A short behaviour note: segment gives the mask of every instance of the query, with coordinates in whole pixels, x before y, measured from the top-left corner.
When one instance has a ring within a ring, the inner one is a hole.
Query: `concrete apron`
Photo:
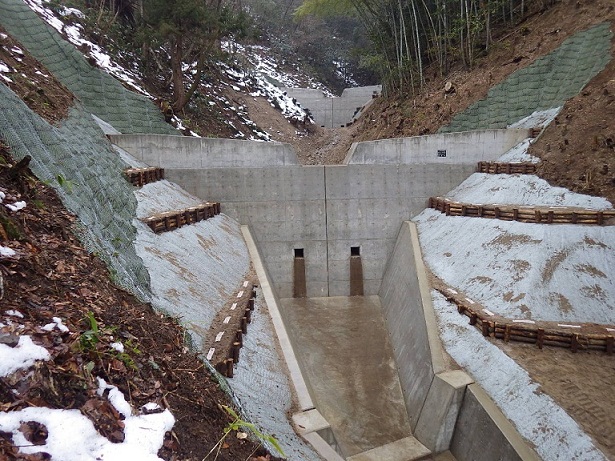
[[[300,411],[292,417],[295,429],[327,461],[374,461],[378,460],[397,461],[411,461],[429,458],[431,452],[412,436],[390,343],[388,339],[378,297],[345,297],[278,300],[273,290],[248,226],[242,226],[242,230],[281,346],[297,396]],[[294,349],[301,350],[300,356],[295,355]]]
[[[359,454],[403,439],[411,435],[411,427],[407,416],[396,367],[377,296],[354,297],[304,298],[289,298],[281,300],[282,315],[293,346],[299,351],[298,360],[317,408],[330,424],[342,454],[350,459]]]

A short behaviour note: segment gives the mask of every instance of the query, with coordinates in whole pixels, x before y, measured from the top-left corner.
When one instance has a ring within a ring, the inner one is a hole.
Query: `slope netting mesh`
[[[50,125],[33,112],[5,85],[0,84],[0,136],[9,146],[14,157],[19,160],[29,154],[32,158],[30,166],[39,179],[53,186],[60,195],[65,206],[79,218],[77,233],[89,251],[97,253],[108,265],[116,282],[144,300],[149,301],[149,276],[140,257],[136,253],[133,243],[136,237],[136,230],[132,224],[137,204],[131,184],[123,177],[122,170],[127,167],[113,150],[90,115],[79,106],[73,107],[68,118],[58,127]]]
[[[566,100],[578,94],[585,85],[606,66],[610,59],[611,38],[610,23],[606,22],[579,33],[564,41],[558,49],[537,60],[531,65],[515,72],[504,82],[491,88],[486,98],[472,105],[465,111],[455,116],[449,125],[441,128],[438,132],[452,132],[485,129],[505,128],[537,111],[545,110],[562,106]]]
[[[141,95],[128,91],[116,79],[97,68],[92,67],[75,47],[66,41],[52,28],[43,21],[22,0],[0,0],[0,23],[12,36],[23,44],[31,54],[44,64],[62,83],[78,97],[86,109],[112,125],[116,129],[123,133],[143,133],[178,134],[175,130],[163,120],[161,113],[151,100]]]

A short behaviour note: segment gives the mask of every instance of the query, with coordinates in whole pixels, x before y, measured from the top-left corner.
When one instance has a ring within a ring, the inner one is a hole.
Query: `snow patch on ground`
[[[460,288],[491,311],[510,318],[578,322],[613,323],[615,316],[615,281],[609,276],[615,269],[615,226],[553,225],[533,224],[467,217],[448,217],[435,210],[427,209],[413,219],[418,225],[425,260],[433,272],[451,286]],[[547,182],[533,175],[512,175],[475,173],[445,196],[455,201],[477,204],[494,204],[579,207],[593,209],[613,209],[607,199],[574,193],[564,188],[550,186]],[[504,156],[522,156],[530,143],[526,140]]]
[[[33,365],[38,360],[50,360],[50,355],[45,348],[34,344],[30,336],[22,335],[19,339],[17,346],[13,347],[0,343],[0,378],[8,376],[18,370],[23,369],[27,369]],[[0,413],[1,418],[2,413]]]
[[[98,432],[91,421],[78,410],[64,410],[39,407],[31,407],[18,411],[0,412],[0,431],[11,434],[14,444],[20,447],[20,453],[30,454],[44,452],[49,454],[52,459],[60,459],[64,461],[85,461],[89,460],[122,461],[129,459],[137,459],[141,461],[159,461],[157,453],[162,445],[165,433],[171,430],[175,422],[173,415],[167,410],[152,414],[142,415],[138,414],[134,415],[132,409],[120,391],[114,386],[108,385],[99,377],[99,395],[103,395],[106,390],[109,394],[109,400],[114,407],[125,416],[124,425],[125,440],[121,443],[112,443]],[[26,439],[20,428],[24,421],[35,421],[45,426],[48,432],[44,445],[34,445]]]
[[[529,147],[533,140],[532,138],[527,138],[512,148],[498,159],[499,162],[504,162],[517,163],[521,162],[540,163],[540,158],[530,155],[528,152]]]
[[[546,110],[536,111],[524,118],[508,126],[507,128],[540,128],[545,127],[551,123],[559,113],[562,107],[558,107],[552,108]]]

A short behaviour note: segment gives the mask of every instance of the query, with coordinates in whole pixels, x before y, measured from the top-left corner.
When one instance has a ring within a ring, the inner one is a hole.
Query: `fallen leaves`
[[[88,417],[93,423],[95,428],[112,443],[118,443],[123,442],[125,438],[123,418],[115,408],[110,404],[108,400],[97,397],[87,400],[80,409],[81,413]]]
[[[39,422],[35,421],[30,421],[21,423],[19,430],[27,440],[34,445],[45,445],[48,435],[47,429],[44,425]]]
[[[184,345],[185,333],[175,319],[162,315],[110,283],[108,270],[100,260],[91,256],[68,231],[75,221],[64,209],[54,191],[37,183],[30,193],[35,193],[40,207],[29,206],[19,211],[27,241],[19,242],[20,259],[0,260],[4,284],[4,296],[0,310],[0,342],[13,345],[21,335],[30,335],[34,343],[46,347],[52,360],[36,363],[33,367],[0,379],[0,411],[16,411],[29,407],[77,409],[91,420],[98,431],[113,443],[124,441],[124,422],[115,409],[103,398],[97,396],[97,375],[119,388],[134,409],[153,402],[172,411],[177,420],[173,433],[168,433],[158,456],[165,460],[202,459],[224,432],[228,417],[217,407],[218,402],[229,405],[228,399],[197,356],[188,352]],[[218,461],[246,460],[255,455],[263,455],[249,439],[229,437]],[[24,454],[13,444],[12,435],[0,432],[0,461],[40,461],[50,458],[46,453]],[[31,441],[41,443],[45,438],[45,427],[27,427]],[[83,348],[83,335],[97,336],[90,348]],[[124,352],[116,351],[110,344],[122,342]],[[17,318],[8,314],[9,310],[19,311],[25,318]],[[0,178],[0,187],[11,187]]]

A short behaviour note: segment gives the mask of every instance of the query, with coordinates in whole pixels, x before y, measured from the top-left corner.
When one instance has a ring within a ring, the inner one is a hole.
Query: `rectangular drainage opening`
[[[350,271],[349,277],[350,279],[350,283],[349,292],[350,296],[363,296],[364,292],[363,281],[363,277],[362,262],[360,252],[360,246],[352,246],[351,249],[351,254],[349,267]]]
[[[304,248],[294,248],[293,273],[293,297],[297,298],[306,297],[307,292],[306,279],[306,274],[304,254]]]

